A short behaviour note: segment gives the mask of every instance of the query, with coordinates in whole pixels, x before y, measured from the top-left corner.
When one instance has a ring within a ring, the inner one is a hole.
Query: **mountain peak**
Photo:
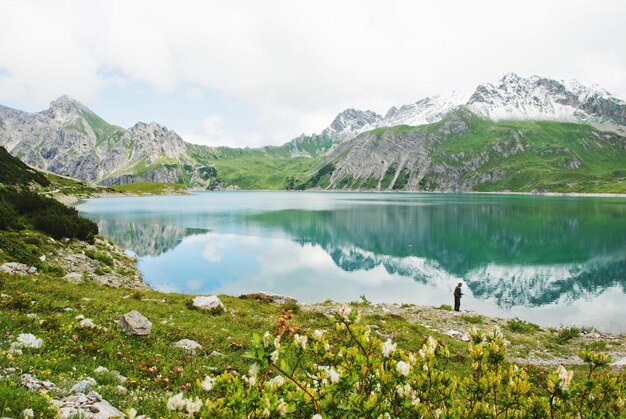
[[[79,111],[87,112],[91,114],[95,113],[77,100],[67,95],[63,95],[54,100],[50,104],[49,111],[56,115],[71,114],[75,114]]]

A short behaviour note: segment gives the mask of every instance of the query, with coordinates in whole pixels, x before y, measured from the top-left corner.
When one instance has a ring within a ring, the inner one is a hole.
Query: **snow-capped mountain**
[[[414,103],[390,108],[384,116],[371,111],[363,111],[349,109],[339,114],[330,126],[323,131],[338,142],[342,142],[375,128],[402,125],[415,126],[437,122],[454,109],[463,105],[473,112],[493,121],[506,120],[548,120],[566,122],[578,122],[594,124],[603,124],[606,129],[609,125],[626,127],[626,103],[596,85],[586,86],[575,80],[566,81],[537,76],[523,77],[513,73],[507,73],[495,82],[482,84],[469,94],[453,92],[447,95],[438,95],[422,99]]]

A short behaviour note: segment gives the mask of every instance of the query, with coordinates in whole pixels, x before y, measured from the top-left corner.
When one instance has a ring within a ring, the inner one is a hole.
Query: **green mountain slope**
[[[300,187],[307,189],[312,187],[338,189],[480,191],[508,191],[603,192],[626,193],[626,138],[614,133],[601,131],[589,125],[546,121],[490,121],[477,116],[466,109],[459,108],[437,123],[415,127],[403,126],[374,129],[340,145],[324,160],[325,166]]]

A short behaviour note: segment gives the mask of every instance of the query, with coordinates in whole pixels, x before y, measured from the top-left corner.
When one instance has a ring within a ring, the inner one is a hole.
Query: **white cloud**
[[[599,2],[530,0],[523,3],[497,0],[422,2],[398,1],[345,1],[285,2],[276,0],[223,2],[219,1],[27,1],[6,0],[0,3],[0,68],[0,101],[9,99],[41,107],[55,97],[66,93],[85,101],[94,99],[112,84],[143,82],[158,92],[173,93],[181,86],[198,86],[181,94],[197,95],[204,89],[215,90],[249,105],[258,113],[258,120],[244,134],[228,127],[237,126],[238,120],[223,121],[221,136],[235,145],[281,143],[303,132],[319,132],[338,112],[347,107],[371,108],[383,113],[389,106],[412,102],[433,93],[470,89],[507,71],[577,79],[589,83],[597,83],[626,99],[626,61],[621,40],[626,39],[626,3],[618,0]],[[215,141],[198,120],[197,127],[170,127],[180,132],[194,132],[198,141]]]

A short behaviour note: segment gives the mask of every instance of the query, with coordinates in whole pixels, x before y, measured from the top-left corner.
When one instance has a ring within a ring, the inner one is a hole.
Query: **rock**
[[[111,405],[111,404],[104,400],[102,400],[92,405],[90,409],[93,413],[97,413],[92,418],[96,419],[121,418],[125,416],[121,411]]]
[[[201,310],[205,310],[209,311],[213,313],[218,313],[225,312],[226,310],[223,304],[220,299],[216,296],[198,296],[193,299],[193,306]]]
[[[30,348],[39,348],[42,346],[43,342],[41,338],[37,338],[31,334],[20,334],[17,338],[15,342],[11,345],[11,349]]]
[[[461,337],[461,341],[466,342],[470,341],[470,339],[468,335],[466,334],[465,334]]]
[[[46,256],[44,255],[40,255],[38,259],[43,262],[46,260]]]
[[[98,366],[98,367],[94,369],[94,373],[98,374],[99,373],[109,372],[108,368],[102,366]]]
[[[121,385],[117,385],[116,388],[117,393],[122,394],[126,394],[128,391],[129,390],[125,387]]]
[[[216,357],[224,357],[225,355],[217,351],[212,351],[209,355],[209,356]]]
[[[91,319],[87,318],[80,321],[79,326],[85,328],[96,328],[97,326]]]
[[[20,384],[24,387],[31,391],[38,391],[42,389],[51,390],[57,388],[54,384],[48,381],[39,380],[34,377],[30,374],[22,374],[20,377]]]
[[[23,410],[22,413],[23,418],[26,419],[34,418],[34,413],[33,409],[28,408]]]
[[[460,333],[460,332],[452,329],[447,332],[446,331],[446,335],[447,335],[454,338],[455,337],[461,334]]]
[[[81,321],[85,319],[85,316],[81,314],[77,315],[75,318],[75,320],[80,321]]]
[[[86,380],[82,380],[75,384],[71,389],[71,393],[76,394],[82,393],[83,394],[88,393],[90,390],[91,392],[92,384],[90,381]]]
[[[298,301],[294,298],[289,296],[285,296],[271,293],[263,292],[259,292],[257,293],[239,295],[241,296],[238,298],[247,299],[252,299],[267,303],[274,303],[278,304],[291,303],[295,303]]]
[[[149,320],[136,310],[133,310],[123,315],[122,315],[118,322],[119,326],[128,334],[142,337],[146,337],[150,336],[152,324]]]
[[[34,320],[38,320],[38,315],[35,313],[29,313],[25,316],[29,319]]]
[[[196,342],[192,340],[186,339],[182,339],[175,343],[175,346],[181,349],[184,354],[189,355],[196,355],[196,351],[198,350],[202,350],[203,346]]]
[[[26,265],[21,263],[13,262],[8,262],[0,265],[0,271],[10,274],[20,274],[18,275],[37,274],[37,268]]]
[[[66,281],[79,284],[84,283],[84,281],[83,276],[79,273],[75,272],[71,272],[64,276],[64,278]]]
[[[622,367],[626,366],[626,357],[621,358],[611,363],[612,366],[618,366]]]

